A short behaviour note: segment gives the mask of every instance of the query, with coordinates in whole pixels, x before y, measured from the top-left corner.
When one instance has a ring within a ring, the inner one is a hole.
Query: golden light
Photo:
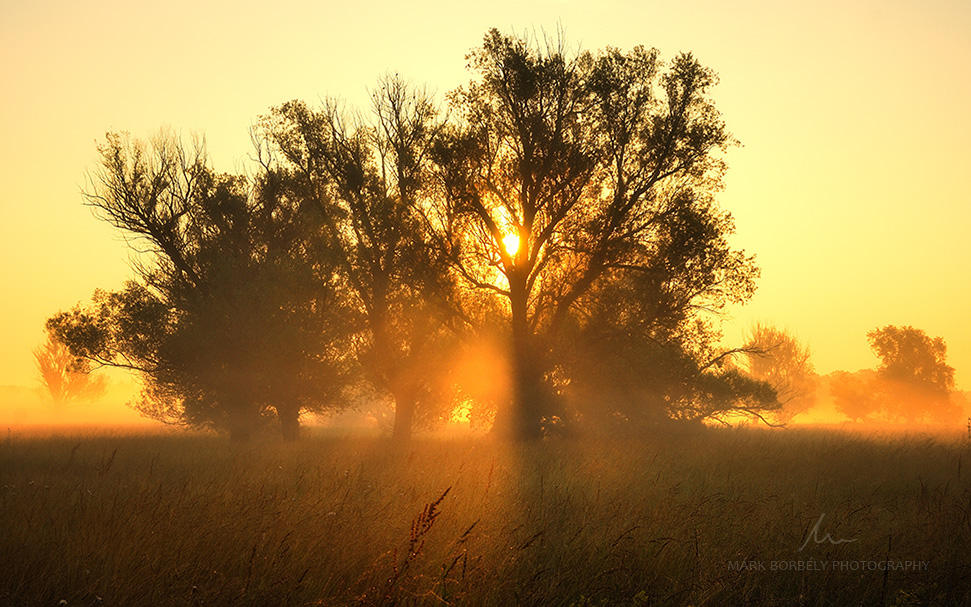
[[[452,409],[449,416],[449,424],[470,425],[471,419],[472,402],[469,399],[461,403]]]
[[[508,255],[513,256],[517,253],[519,246],[519,237],[517,233],[511,232],[503,237],[502,244],[505,251]]]

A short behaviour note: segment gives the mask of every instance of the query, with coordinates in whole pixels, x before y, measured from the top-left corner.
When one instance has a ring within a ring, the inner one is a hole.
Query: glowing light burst
[[[520,238],[515,232],[511,232],[503,237],[502,241],[502,245],[505,251],[508,255],[513,256],[517,253],[520,243]]]
[[[469,401],[465,401],[452,409],[449,416],[449,424],[468,425],[471,423],[471,417],[472,403]]]

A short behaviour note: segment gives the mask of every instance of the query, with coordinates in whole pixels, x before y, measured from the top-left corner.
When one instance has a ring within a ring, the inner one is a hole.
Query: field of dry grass
[[[831,432],[710,429],[689,435],[595,442],[555,440],[517,447],[476,438],[418,439],[407,449],[394,449],[382,439],[313,434],[292,445],[268,440],[240,447],[215,436],[184,434],[26,436],[11,432],[0,445],[0,605],[332,605],[369,604],[576,605],[954,605],[971,603],[971,451],[965,438],[868,438]]]

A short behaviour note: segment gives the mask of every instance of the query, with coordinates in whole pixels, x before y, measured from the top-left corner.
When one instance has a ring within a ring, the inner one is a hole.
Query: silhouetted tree
[[[468,59],[477,78],[451,96],[457,122],[444,133],[435,150],[442,203],[428,221],[438,231],[437,243],[466,284],[505,303],[511,335],[516,406],[508,417],[498,423],[522,437],[534,437],[557,410],[552,387],[567,336],[576,334],[608,298],[621,306],[607,311],[611,316],[640,315],[639,335],[649,338],[656,329],[674,336],[673,327],[690,324],[701,309],[715,310],[728,302],[744,300],[752,293],[757,272],[751,259],[729,247],[724,237],[732,230],[731,218],[712,201],[724,167],[716,154],[731,141],[707,94],[716,77],[687,53],[664,66],[653,51],[639,47],[626,54],[612,48],[598,54],[568,55],[560,44],[543,47],[492,30]]]
[[[758,324],[752,331],[747,344],[745,371],[752,377],[767,382],[775,391],[782,406],[773,415],[776,421],[786,423],[796,415],[804,412],[811,408],[815,402],[817,379],[811,360],[811,351],[788,332],[774,327]]]
[[[141,280],[129,282],[121,292],[96,292],[91,306],[56,315],[47,325],[78,356],[97,364],[136,370],[146,380],[139,410],[160,420],[228,429],[235,438],[248,438],[264,415],[275,410],[285,438],[296,438],[300,408],[317,409],[328,406],[341,383],[341,343],[348,317],[343,311],[328,251],[319,246],[318,225],[302,217],[301,200],[268,173],[253,179],[217,174],[208,167],[202,145],[187,149],[171,138],[158,139],[151,148],[111,134],[102,148],[102,171],[88,199],[99,215],[132,238],[132,245],[140,255],[136,266]]]
[[[865,370],[854,373],[839,372],[830,377],[830,390],[836,408],[854,420],[881,419],[889,421],[906,421],[953,422],[962,416],[962,407],[958,398],[952,398],[954,390],[954,369],[946,363],[946,345],[942,337],[931,338],[923,331],[910,326],[887,326],[870,331],[867,335],[871,348],[882,362],[876,370]]]
[[[48,331],[46,342],[33,352],[37,368],[44,386],[54,401],[59,404],[70,400],[94,398],[103,394],[106,388],[106,379],[99,375],[92,375],[89,361],[75,357],[67,346]]]
[[[94,362],[137,369],[148,379],[141,409],[159,418],[230,427],[235,435],[247,435],[266,411],[275,410],[287,435],[294,435],[300,408],[320,408],[348,377],[347,366],[395,406],[395,437],[406,438],[417,415],[440,417],[450,408],[449,370],[458,337],[492,335],[499,323],[507,337],[515,406],[497,414],[496,428],[523,438],[534,437],[566,416],[565,394],[594,394],[605,378],[580,352],[629,365],[613,374],[632,402],[617,414],[699,420],[741,411],[754,414],[777,405],[772,389],[731,367],[710,318],[726,305],[750,298],[758,272],[751,258],[727,244],[734,222],[714,201],[724,169],[719,153],[732,142],[708,95],[716,76],[687,53],[664,65],[652,49],[568,54],[560,42],[543,47],[493,30],[469,57],[474,81],[451,94],[451,118],[442,118],[429,96],[390,76],[374,91],[371,120],[345,113],[332,101],[317,111],[296,100],[274,109],[257,130],[259,171],[255,178],[216,174],[207,166],[203,151],[161,141],[149,152],[112,135],[102,151],[104,172],[89,200],[104,218],[149,249],[138,254],[140,279],[117,293],[97,293],[93,307],[59,315],[49,325],[76,354]]]
[[[881,361],[877,374],[883,383],[885,406],[890,415],[912,420],[923,417],[939,420],[943,418],[956,418],[960,413],[957,408],[950,400],[950,394],[954,388],[954,369],[946,363],[946,344],[941,337],[931,338],[922,331],[910,326],[898,327],[889,325],[870,331],[867,335],[871,348]]]
[[[417,415],[440,417],[446,404],[440,381],[458,318],[451,303],[453,288],[444,264],[434,248],[428,246],[428,233],[421,219],[421,206],[426,203],[430,148],[440,126],[435,106],[425,92],[408,87],[399,77],[386,77],[372,96],[373,121],[348,117],[333,100],[317,111],[296,100],[276,108],[262,122],[262,133],[281,157],[276,170],[292,181],[312,207],[304,216],[324,225],[322,237],[336,253],[343,282],[361,318],[362,328],[355,352],[359,370],[381,397],[390,396],[395,408],[394,437],[400,440],[408,439]]]
[[[923,331],[910,326],[901,327],[889,326],[872,330],[866,336],[874,352],[881,360],[880,373],[884,378],[908,383],[925,391],[942,395],[952,390],[954,386],[954,369],[946,364],[946,344],[941,337],[930,338]]]

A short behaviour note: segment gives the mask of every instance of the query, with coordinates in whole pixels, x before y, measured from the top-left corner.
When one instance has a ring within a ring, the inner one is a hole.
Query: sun
[[[503,247],[506,253],[511,256],[515,256],[519,248],[520,240],[519,236],[515,232],[511,232],[503,237],[502,242]]]

